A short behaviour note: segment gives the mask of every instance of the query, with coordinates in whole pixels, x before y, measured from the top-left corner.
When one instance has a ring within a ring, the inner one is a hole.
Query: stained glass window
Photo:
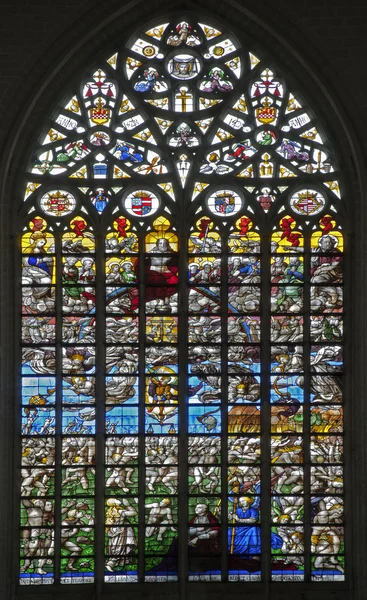
[[[20,216],[22,348],[21,397],[20,580],[23,585],[63,583],[174,581],[184,577],[191,581],[344,581],[343,452],[343,207],[338,181],[338,166],[324,130],[300,92],[288,87],[286,75],[265,52],[253,54],[251,46],[218,24],[201,23],[193,17],[142,28],[127,43],[83,75],[80,87],[51,114],[29,161]]]

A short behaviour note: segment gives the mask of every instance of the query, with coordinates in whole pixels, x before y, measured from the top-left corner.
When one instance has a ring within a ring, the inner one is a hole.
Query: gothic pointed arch
[[[339,165],[326,130],[299,90],[290,85],[281,65],[213,20],[185,13],[145,25],[81,76],[79,86],[49,114],[24,174],[23,203],[19,210],[21,262],[22,362],[20,379],[21,459],[19,581],[26,585],[52,584],[165,582],[184,577],[191,581],[262,581],[268,573],[273,581],[344,581],[343,410],[343,232],[344,204],[339,185]]]

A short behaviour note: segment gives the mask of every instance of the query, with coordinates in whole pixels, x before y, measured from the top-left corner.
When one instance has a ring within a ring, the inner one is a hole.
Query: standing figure
[[[51,501],[38,499],[22,499],[22,504],[26,511],[27,517],[26,524],[28,528],[21,531],[21,535],[24,546],[24,554],[26,558],[20,570],[24,572],[31,567],[34,559],[33,557],[38,557],[36,572],[41,575],[48,573],[42,568],[49,559],[46,557],[53,555],[53,530],[48,528],[54,524],[53,506]]]
[[[134,530],[130,523],[130,519],[134,518],[137,514],[136,510],[129,502],[127,498],[120,500],[116,498],[109,498],[106,503],[107,507],[106,516],[106,531],[108,539],[106,553],[109,557],[106,563],[106,569],[111,572],[117,567],[123,567],[131,561],[130,557],[137,547],[137,543]]]

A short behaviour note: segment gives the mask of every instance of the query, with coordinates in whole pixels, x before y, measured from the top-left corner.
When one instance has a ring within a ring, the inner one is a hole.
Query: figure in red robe
[[[156,312],[170,312],[171,310],[169,303],[172,296],[177,293],[178,275],[177,256],[169,245],[167,238],[160,238],[154,247],[148,252],[153,255],[148,257],[145,266],[146,302],[157,300]]]

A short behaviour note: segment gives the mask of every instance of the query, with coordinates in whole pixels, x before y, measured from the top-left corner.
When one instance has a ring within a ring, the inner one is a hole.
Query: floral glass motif
[[[261,581],[270,568],[272,581],[344,581],[343,411],[343,204],[337,162],[325,132],[301,95],[288,88],[287,77],[271,58],[254,54],[245,33],[241,41],[221,24],[203,23],[188,15],[145,27],[83,75],[81,87],[52,113],[50,125],[31,152],[24,184],[24,203],[20,210],[21,282],[21,460],[19,582],[24,585],[91,583],[103,571],[105,584],[177,581],[184,554],[188,581]],[[97,472],[104,475],[104,492],[96,491]],[[104,515],[104,522],[95,525],[96,514]],[[271,456],[260,454],[267,445]]]

